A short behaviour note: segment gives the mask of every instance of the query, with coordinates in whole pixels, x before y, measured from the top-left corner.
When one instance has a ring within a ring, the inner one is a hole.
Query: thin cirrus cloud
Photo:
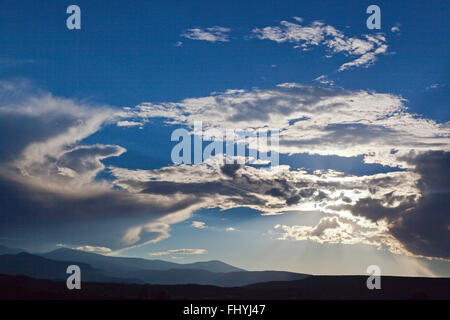
[[[229,28],[218,26],[213,27],[201,28],[193,28],[185,30],[181,35],[182,37],[193,40],[198,40],[212,42],[229,42],[229,32],[232,30]]]

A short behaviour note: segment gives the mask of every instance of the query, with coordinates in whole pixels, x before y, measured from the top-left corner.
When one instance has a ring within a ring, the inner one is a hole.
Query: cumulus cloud
[[[155,256],[174,255],[197,255],[206,254],[207,252],[207,250],[203,249],[190,249],[184,248],[186,249],[173,249],[165,251],[154,252],[152,253],[148,253],[149,256]]]
[[[204,28],[194,28],[188,29],[180,35],[186,38],[193,40],[201,40],[211,42],[225,42],[229,41],[229,35],[228,33],[232,30],[229,28],[218,26]]]
[[[303,20],[300,18],[296,18],[297,23],[285,21],[281,21],[279,26],[269,26],[262,28],[256,28],[252,30],[257,39],[274,41],[278,43],[282,43],[286,42],[295,44],[294,48],[300,48],[303,50],[308,50],[314,46],[325,46],[330,52],[330,54],[340,53],[344,53],[351,56],[358,56],[357,58],[340,66],[339,71],[343,71],[355,67],[367,67],[376,62],[378,55],[386,53],[388,48],[385,37],[381,34],[365,35],[361,38],[347,36],[341,31],[332,26],[316,20],[309,25],[302,25]]]

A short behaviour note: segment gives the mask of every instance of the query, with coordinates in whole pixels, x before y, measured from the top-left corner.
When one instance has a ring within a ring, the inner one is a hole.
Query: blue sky
[[[448,201],[441,197],[448,193],[449,76],[448,2],[377,1],[381,11],[381,30],[366,29],[366,9],[372,1],[243,1],[144,2],[76,1],[81,10],[81,30],[67,30],[65,21],[68,2],[0,1],[0,110],[3,119],[0,160],[0,185],[8,190],[8,201],[4,200],[0,242],[37,251],[50,250],[62,244],[73,248],[87,246],[110,249],[115,254],[170,259],[181,262],[218,259],[249,269],[274,269],[326,274],[363,273],[369,264],[379,264],[386,273],[408,275],[448,275]],[[280,164],[289,166],[286,172],[273,172],[270,178],[246,165],[235,175],[226,175],[219,165],[182,168],[173,165],[170,152],[176,143],[169,138],[175,128],[191,128],[194,120],[203,120],[208,127],[221,128],[253,126],[282,129]],[[182,248],[204,249],[207,254],[171,255],[163,252]],[[328,201],[317,200],[321,190],[326,193]],[[305,199],[292,208],[289,201]],[[438,168],[444,179],[435,182]],[[122,120],[140,125],[119,125]],[[329,169],[339,171],[342,181]],[[424,217],[430,209],[437,214]],[[314,189],[314,196],[305,194]]]

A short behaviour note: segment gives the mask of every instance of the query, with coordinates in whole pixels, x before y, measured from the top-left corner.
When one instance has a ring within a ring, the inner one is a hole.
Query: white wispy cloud
[[[184,249],[173,249],[165,251],[154,252],[152,253],[148,253],[149,256],[155,256],[174,255],[197,255],[206,254],[207,252],[207,250],[203,249],[190,249],[186,248]]]
[[[333,80],[329,80],[327,76],[326,75],[322,75],[314,79],[316,81],[322,84],[328,85],[330,86],[334,86],[334,82]]]
[[[229,32],[232,30],[229,28],[218,26],[203,28],[194,28],[188,29],[180,35],[184,37],[193,40],[199,40],[211,42],[225,42],[229,41]]]
[[[104,253],[110,253],[113,251],[109,248],[100,246],[94,246],[87,245],[83,246],[80,246],[73,249],[83,251],[87,252]]]
[[[307,50],[314,46],[323,46],[329,49],[330,53],[344,53],[351,56],[359,56],[357,58],[340,66],[338,71],[343,71],[355,67],[367,67],[376,61],[378,55],[386,53],[388,48],[385,37],[381,34],[369,35],[365,35],[360,38],[347,36],[341,31],[332,26],[316,20],[309,25],[302,25],[303,20],[300,18],[294,18],[298,23],[283,21],[280,22],[280,26],[269,26],[262,28],[256,28],[252,30],[257,39],[274,41],[280,43],[286,42],[295,44],[294,48],[300,48]]]

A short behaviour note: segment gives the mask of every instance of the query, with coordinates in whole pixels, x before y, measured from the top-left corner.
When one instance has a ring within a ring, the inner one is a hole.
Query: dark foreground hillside
[[[0,275],[0,299],[34,299],[38,300],[53,299],[86,299],[90,300],[103,299],[144,299],[167,300],[201,300],[205,299],[218,300],[224,299],[267,300],[318,299],[365,299],[441,299],[450,300],[450,278],[381,277],[382,290],[367,290],[366,285],[366,276],[312,276],[302,280],[261,283],[243,287],[235,287],[229,288],[201,285],[150,285],[82,282],[82,290],[67,290],[65,282],[35,279],[23,276],[16,276]]]

